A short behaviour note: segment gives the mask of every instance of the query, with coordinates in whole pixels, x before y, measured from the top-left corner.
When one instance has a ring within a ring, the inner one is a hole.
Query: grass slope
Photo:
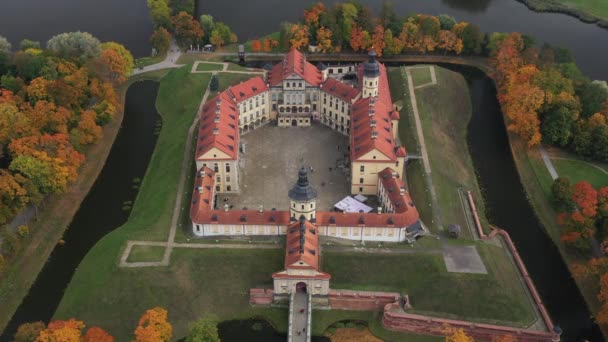
[[[501,247],[478,243],[477,247],[488,269],[488,275],[452,273],[447,272],[443,258],[437,255],[419,254],[398,255],[325,252],[324,257],[323,269],[332,275],[332,287],[359,290],[392,291],[409,294],[415,311],[423,314],[438,315],[489,323],[497,322],[519,326],[526,326],[535,318],[532,308],[524,288],[510,260]]]
[[[196,70],[199,71],[219,71],[223,69],[223,65],[219,64],[211,63],[199,63],[197,66]]]

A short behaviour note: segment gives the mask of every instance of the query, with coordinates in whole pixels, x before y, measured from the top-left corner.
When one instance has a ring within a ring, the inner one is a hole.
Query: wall
[[[250,289],[250,296],[249,303],[252,305],[268,305],[272,304],[273,298],[273,289],[272,289],[251,288],[253,289]]]
[[[344,310],[369,311],[382,311],[387,304],[397,302],[400,297],[400,293],[390,292],[356,291],[348,290],[338,290],[330,290],[328,296],[331,309]]]
[[[502,326],[475,323],[410,314],[401,311],[397,302],[385,305],[382,323],[385,328],[392,330],[428,335],[445,335],[445,330],[447,326],[454,328],[462,328],[466,333],[477,341],[491,341],[493,337],[504,335],[511,335],[515,337],[518,342],[542,342],[559,341],[559,336],[555,334],[547,332],[528,330]]]

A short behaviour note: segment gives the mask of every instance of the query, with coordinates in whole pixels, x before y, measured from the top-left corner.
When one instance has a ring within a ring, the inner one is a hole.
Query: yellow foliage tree
[[[146,311],[139,320],[139,324],[135,331],[135,342],[165,342],[170,340],[172,336],[172,325],[167,321],[168,315],[167,310],[161,307],[156,307]]]

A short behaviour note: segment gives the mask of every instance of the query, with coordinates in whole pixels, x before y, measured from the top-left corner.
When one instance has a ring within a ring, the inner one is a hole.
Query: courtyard
[[[303,166],[309,170],[309,180],[318,192],[317,210],[328,211],[340,200],[350,194],[350,184],[348,146],[348,137],[336,132],[325,126],[315,123],[310,127],[292,127],[280,128],[271,123],[241,136],[241,144],[244,148],[239,157],[239,194],[218,194],[218,209],[225,204],[232,205],[234,209],[241,208],[269,210],[273,208],[280,210],[288,210],[289,206],[288,191],[297,180],[298,169]]]

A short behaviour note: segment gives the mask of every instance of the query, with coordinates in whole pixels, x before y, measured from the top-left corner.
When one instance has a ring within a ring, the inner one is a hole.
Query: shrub
[[[18,227],[17,232],[20,238],[24,238],[28,236],[30,232],[29,229],[30,228],[26,225],[22,225]]]

